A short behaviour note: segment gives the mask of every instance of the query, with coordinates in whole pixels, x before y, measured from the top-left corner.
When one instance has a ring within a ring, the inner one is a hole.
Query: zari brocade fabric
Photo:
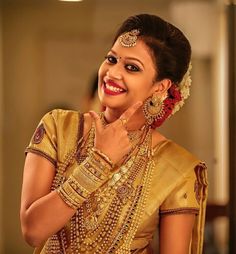
[[[162,216],[171,216],[176,214],[191,213],[196,215],[189,253],[194,254],[202,253],[207,190],[207,181],[205,164],[183,148],[170,140],[161,141],[153,150],[147,162],[142,163],[142,153],[140,157],[140,161],[132,176],[126,176],[125,168],[132,168],[132,160],[113,171],[103,186],[96,190],[81,206],[76,213],[61,230],[51,237],[41,246],[35,249],[34,254],[84,253],[88,254],[101,253],[115,253],[119,254],[128,253],[149,254],[153,253],[152,244],[153,236],[157,230]],[[78,167],[86,156],[81,151],[83,124],[83,115],[77,111],[59,110],[53,110],[45,115],[40,122],[26,150],[44,157],[55,165],[55,176],[52,186],[52,191],[58,188],[70,175],[74,166]],[[133,176],[133,185],[127,185],[124,179],[128,180]],[[114,178],[118,187],[111,185]],[[121,169],[119,177],[117,173]],[[94,138],[91,134],[90,139]]]

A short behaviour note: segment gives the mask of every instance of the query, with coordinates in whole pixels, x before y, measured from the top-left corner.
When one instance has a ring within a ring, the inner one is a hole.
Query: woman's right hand
[[[131,144],[130,140],[128,136],[128,132],[125,127],[125,126],[131,117],[137,110],[142,104],[142,102],[137,102],[126,110],[118,119],[110,124],[103,126],[102,121],[97,113],[93,111],[89,112],[91,116],[95,123],[95,148],[97,148],[111,159],[113,163],[117,163],[127,154],[128,154],[131,149]]]

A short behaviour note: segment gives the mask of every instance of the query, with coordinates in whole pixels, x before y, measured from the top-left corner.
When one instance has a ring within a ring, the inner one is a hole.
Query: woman
[[[151,242],[155,230],[159,227],[159,254],[170,254],[201,253],[202,249],[206,194],[206,169],[204,164],[187,151],[162,135],[155,129],[180,108],[188,94],[190,82],[189,72],[191,49],[188,41],[180,30],[157,16],[142,14],[127,19],[118,30],[113,44],[99,70],[98,91],[100,100],[105,109],[103,113],[90,112],[83,114],[74,111],[54,110],[43,117],[27,149],[22,195],[21,218],[23,235],[29,244],[36,247],[35,253],[142,253],[153,253]]]

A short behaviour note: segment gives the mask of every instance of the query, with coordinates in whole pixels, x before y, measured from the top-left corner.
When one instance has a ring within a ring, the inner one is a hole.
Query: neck
[[[143,114],[142,109],[138,109],[128,120],[128,122],[126,126],[127,128],[125,129],[130,130],[137,130],[141,128],[145,123],[146,122]],[[120,111],[116,109],[106,108],[105,112],[104,113],[105,118],[108,123],[111,123],[117,120],[124,112],[125,111]]]

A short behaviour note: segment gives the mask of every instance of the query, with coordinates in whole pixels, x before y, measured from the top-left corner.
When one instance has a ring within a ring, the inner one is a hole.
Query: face
[[[105,106],[109,108],[122,110],[122,112],[139,100],[143,101],[147,98],[152,95],[155,89],[154,82],[153,82],[156,75],[155,66],[150,53],[146,45],[141,40],[137,40],[137,44],[133,47],[123,47],[117,40],[112,48],[108,53],[105,60],[100,67],[99,71],[98,92],[101,103]]]

